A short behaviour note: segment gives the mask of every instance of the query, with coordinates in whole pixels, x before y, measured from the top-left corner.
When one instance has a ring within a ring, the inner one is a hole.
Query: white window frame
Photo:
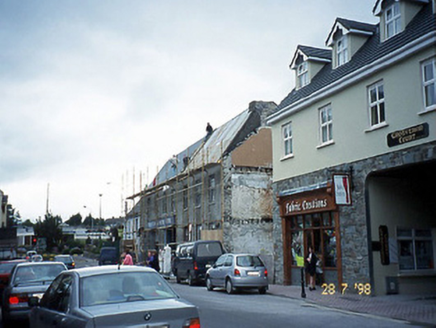
[[[369,124],[371,129],[372,129],[388,125],[386,124],[386,112],[385,97],[384,84],[383,80],[375,83],[367,87],[368,101],[368,106]],[[376,107],[376,120],[373,124],[373,113],[372,108]],[[376,91],[376,99],[373,101],[371,97],[371,92],[375,89]],[[383,98],[380,98],[379,90],[381,86],[383,89]],[[383,114],[382,116],[381,106],[383,109]]]
[[[337,56],[337,67],[338,67],[348,62],[348,42],[347,37],[348,36],[344,35],[337,41],[337,50],[336,48]]]
[[[420,269],[418,268],[417,253],[416,246],[417,242],[430,242],[431,247],[432,251],[432,257],[434,260],[434,248],[433,235],[431,229],[425,229],[403,228],[397,227],[397,235],[398,249],[399,253],[398,254],[399,270],[404,272],[418,272],[431,270],[435,270],[435,268],[424,268]],[[406,241],[412,243],[412,253],[414,269],[400,269],[401,253],[400,254],[401,246],[401,241]],[[426,231],[430,231],[430,237],[424,236],[417,236],[416,234],[417,230]],[[411,234],[410,236],[398,236],[398,230],[410,230]]]
[[[395,2],[385,10],[385,33],[386,39],[388,39],[396,35],[401,32],[401,11],[399,2]]]
[[[305,61],[300,64],[299,64],[297,68],[297,72],[298,84],[299,88],[301,88],[309,84],[308,68],[308,64],[307,61]]]
[[[322,146],[334,143],[333,138],[333,125],[332,108],[331,104],[329,104],[320,108],[319,109],[319,135],[320,145]],[[324,131],[326,131],[326,138],[324,141]],[[325,121],[324,118],[328,118]]]
[[[424,112],[436,110],[436,57],[434,57],[421,63],[421,68],[422,82],[423,98]],[[426,80],[425,71],[425,67],[431,66],[432,73],[433,75],[431,79]],[[427,90],[431,90],[429,91],[432,92],[433,103],[429,104],[427,102]]]
[[[288,123],[283,125],[282,128],[283,154],[284,154],[283,158],[285,159],[288,158],[293,157],[293,146],[292,125],[292,121]]]

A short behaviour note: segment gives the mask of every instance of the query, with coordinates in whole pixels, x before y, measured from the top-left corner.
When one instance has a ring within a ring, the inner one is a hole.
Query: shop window
[[[410,270],[414,271],[430,269],[434,269],[433,245],[431,230],[427,229],[403,229],[397,228],[397,235],[399,250],[399,269],[406,271]]]

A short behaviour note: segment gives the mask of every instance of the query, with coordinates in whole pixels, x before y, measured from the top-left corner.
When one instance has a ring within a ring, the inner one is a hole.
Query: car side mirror
[[[33,296],[29,298],[28,303],[29,306],[32,307],[38,306],[40,303],[40,298]]]
[[[211,267],[216,268],[217,268],[217,265],[216,264],[212,264],[214,265]]]

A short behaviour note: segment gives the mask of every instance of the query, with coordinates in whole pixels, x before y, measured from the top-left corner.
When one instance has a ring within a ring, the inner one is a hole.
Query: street
[[[171,283],[172,287],[184,298],[199,307],[201,324],[202,328],[210,328],[235,327],[239,328],[294,327],[321,327],[325,328],[350,327],[414,327],[404,322],[390,319],[345,312],[309,304],[303,301],[270,295],[260,295],[255,291],[229,295],[223,290],[215,290],[211,293],[203,286],[190,287],[185,284]]]

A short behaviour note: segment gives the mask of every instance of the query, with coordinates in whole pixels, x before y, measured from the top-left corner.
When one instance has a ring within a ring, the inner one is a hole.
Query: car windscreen
[[[0,266],[0,274],[10,273],[11,272],[13,268],[17,263],[1,263]]]
[[[71,258],[69,257],[55,257],[54,260],[57,261],[61,262],[66,263],[66,264],[71,263],[73,262]]]
[[[171,289],[166,281],[156,273],[150,272],[113,272],[115,273],[104,274],[82,278],[80,286],[80,302],[82,307],[97,305],[151,300],[175,298],[179,297]]]
[[[114,249],[105,249],[101,251],[100,257],[103,258],[116,258],[117,254],[116,256],[116,250]]]
[[[42,283],[47,284],[54,280],[59,273],[65,270],[64,266],[60,264],[49,264],[45,265],[44,264],[40,265],[22,266],[17,267],[16,274],[15,272],[13,284],[16,285],[20,285],[34,283]]]
[[[237,257],[236,262],[237,266],[244,267],[253,267],[264,266],[264,265],[259,257],[257,256],[243,255],[245,256],[239,256]]]
[[[220,244],[218,243],[202,243],[197,245],[197,257],[218,257],[223,254],[223,252]]]

